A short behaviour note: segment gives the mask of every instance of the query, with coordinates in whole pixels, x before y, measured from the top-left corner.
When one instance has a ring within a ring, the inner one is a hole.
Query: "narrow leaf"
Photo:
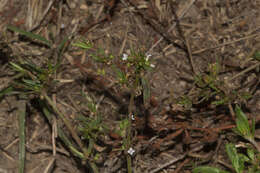
[[[231,161],[233,166],[237,173],[240,173],[240,163],[238,154],[234,144],[226,144],[226,149],[228,156]]]
[[[20,102],[19,100],[18,107],[19,124],[19,173],[23,173],[24,172],[25,160],[25,123],[26,107],[25,100],[21,100]]]
[[[254,55],[253,54],[253,58],[255,58],[255,59],[260,61],[260,51],[256,51]]]
[[[11,67],[15,70],[19,72],[23,72],[26,70],[20,66],[19,65],[12,62],[10,62]]]
[[[229,172],[221,170],[220,169],[208,166],[201,166],[199,167],[198,167],[192,170],[192,173],[229,173]]]
[[[4,89],[0,91],[0,99],[4,96],[12,92],[13,91],[13,87],[9,86],[11,87],[4,88]]]
[[[22,35],[23,35],[32,39],[35,39],[40,41],[47,45],[48,47],[52,47],[50,46],[52,45],[50,41],[49,41],[43,37],[37,34],[31,33],[33,32],[28,32],[24,30],[18,28],[14,26],[9,25],[8,27],[7,25],[7,29],[11,30],[12,31],[17,32]]]
[[[246,138],[251,138],[252,136],[248,120],[246,116],[243,112],[240,107],[236,105],[236,109],[235,110],[237,118],[236,121],[236,127],[241,134],[243,134],[243,137]]]

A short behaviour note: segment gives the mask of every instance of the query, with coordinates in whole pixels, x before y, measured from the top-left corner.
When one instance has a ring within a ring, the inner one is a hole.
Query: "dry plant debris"
[[[25,141],[25,172],[73,172],[78,173],[91,171],[108,173],[117,172],[145,172],[149,173],[164,172],[191,172],[196,166],[211,165],[232,172],[231,162],[226,151],[225,144],[232,143],[237,146],[238,152],[245,152],[248,146],[259,146],[260,102],[260,66],[260,1],[230,0],[225,1],[197,0],[177,1],[153,0],[149,1],[141,0],[63,0],[2,0],[0,6],[0,62],[1,66],[0,89],[5,89],[18,78],[14,69],[21,67],[16,65],[23,64],[27,74],[33,79],[38,79],[37,87],[44,83],[44,94],[41,89],[36,97],[34,93],[30,93],[26,107],[25,130],[26,136]],[[19,124],[17,112],[20,103],[17,96],[0,94],[0,172],[19,172]],[[255,121],[255,144],[246,141],[231,131],[237,126],[235,105],[239,105],[248,118],[250,126]],[[44,96],[48,96],[54,107],[50,113],[53,119],[46,118],[39,102]],[[77,156],[60,137],[59,128],[67,136],[71,143],[80,154]],[[71,125],[71,129],[67,129],[66,123],[60,119],[57,112],[64,116]],[[34,70],[41,71],[41,75],[29,70],[33,66],[28,67],[30,63],[36,66]],[[13,32],[12,27],[19,28],[21,32]],[[28,76],[22,79],[28,83]],[[85,151],[86,146],[91,146]],[[77,133],[71,135],[71,131]]]

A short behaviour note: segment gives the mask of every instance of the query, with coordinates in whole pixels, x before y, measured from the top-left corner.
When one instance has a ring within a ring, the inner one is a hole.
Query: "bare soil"
[[[87,40],[98,48],[102,48],[106,54],[113,54],[120,62],[123,52],[128,54],[133,50],[151,54],[151,59],[155,67],[146,74],[151,86],[151,100],[149,106],[144,106],[140,95],[135,98],[135,118],[133,122],[133,146],[135,153],[132,157],[134,173],[148,172],[181,172],[189,173],[197,165],[209,165],[228,170],[229,161],[225,151],[225,143],[242,144],[248,143],[232,132],[235,122],[227,104],[218,106],[212,105],[211,101],[217,100],[218,96],[213,95],[206,101],[201,101],[200,88],[195,83],[194,76],[199,75],[205,76],[210,73],[209,65],[218,63],[221,67],[217,78],[221,81],[226,81],[225,85],[218,87],[229,94],[233,91],[249,92],[252,97],[246,101],[236,98],[229,106],[234,107],[237,102],[249,117],[256,119],[256,135],[259,146],[260,128],[260,93],[259,62],[252,58],[255,52],[260,50],[260,0],[214,0],[189,0],[185,1],[143,0],[62,0],[0,0],[0,61],[1,65],[0,88],[5,88],[12,79],[12,74],[7,62],[16,62],[21,59],[29,59],[38,65],[46,64],[46,60],[53,58],[53,51],[45,46],[23,37],[5,28],[10,25],[39,34],[58,45],[64,38],[69,37],[68,45],[63,54],[62,64],[56,76],[61,82],[49,93],[56,102],[58,109],[67,116],[76,127],[78,115],[92,116],[87,106],[87,101],[82,93],[88,94],[99,105],[98,110],[102,116],[103,123],[112,131],[118,129],[119,121],[127,116],[127,110],[130,92],[115,85],[115,74],[112,70],[99,63],[95,63],[90,57],[88,51],[83,51],[70,44],[83,39]],[[26,120],[26,173],[48,172],[57,173],[73,173],[90,172],[90,168],[74,157],[57,137],[55,145],[57,154],[53,154],[52,127],[37,108],[33,100],[27,103],[28,110]],[[18,172],[18,131],[17,98],[13,96],[8,96],[1,99],[0,110],[0,173],[7,173]],[[120,173],[127,172],[125,153],[121,149],[122,139],[109,132],[105,137],[101,138],[95,149],[101,154],[97,164],[100,172],[109,173],[116,172]],[[184,99],[189,96],[191,103],[186,102],[184,106],[179,104],[180,98]],[[99,68],[103,68],[107,71],[105,76],[99,76],[97,72]]]

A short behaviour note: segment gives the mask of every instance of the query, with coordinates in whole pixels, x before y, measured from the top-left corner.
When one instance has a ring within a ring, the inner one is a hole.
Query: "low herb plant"
[[[221,67],[219,63],[217,61],[216,63],[210,64],[209,63],[208,69],[208,73],[202,74],[200,74],[194,77],[194,88],[185,96],[180,97],[182,98],[177,99],[178,102],[188,108],[190,108],[192,104],[200,104],[204,102],[204,103],[209,101],[211,105],[215,105],[216,106],[221,105],[225,105],[235,102],[233,101],[240,102],[246,102],[251,96],[249,92],[244,92],[232,90],[228,89],[226,82],[223,80],[219,79],[219,75]]]
[[[14,95],[18,96],[19,128],[19,173],[23,173],[25,165],[25,128],[26,106],[30,101],[32,99],[37,100],[44,114],[51,124],[53,120],[53,113],[55,114],[62,120],[69,131],[72,137],[76,142],[76,146],[67,135],[63,131],[59,124],[57,129],[59,137],[73,154],[81,159],[83,163],[88,162],[92,168],[93,172],[97,173],[98,170],[94,162],[89,153],[91,146],[90,144],[88,148],[84,145],[77,133],[72,127],[70,122],[57,108],[54,102],[49,96],[52,91],[52,87],[56,85],[55,74],[60,64],[61,56],[63,52],[67,38],[65,38],[57,47],[50,41],[39,35],[28,32],[12,26],[8,26],[7,28],[12,31],[17,32],[22,35],[28,37],[33,40],[39,41],[49,47],[51,51],[57,52],[55,59],[57,60],[55,63],[48,60],[48,63],[42,66],[38,66],[33,63],[29,60],[22,60],[21,57],[19,62],[10,62],[10,67],[14,73],[12,80],[9,86],[0,91],[0,97],[2,98],[6,95]]]
[[[116,75],[117,79],[117,83],[122,87],[127,87],[131,92],[131,94],[128,109],[128,114],[125,119],[120,122],[120,126],[119,135],[123,137],[123,142],[122,149],[124,149],[126,154],[127,160],[128,173],[131,173],[132,171],[131,155],[133,155],[135,151],[133,148],[131,138],[132,134],[131,123],[134,118],[134,114],[133,108],[134,104],[134,100],[139,91],[143,94],[143,101],[146,106],[149,102],[150,94],[150,88],[148,80],[146,78],[146,72],[150,70],[155,67],[151,62],[150,57],[152,55],[146,55],[139,51],[132,51],[129,55],[124,53],[118,60],[117,58],[117,63],[115,63],[115,57],[111,55],[106,55],[102,49],[98,48],[97,49],[88,41],[80,41],[73,44],[75,46],[83,49],[87,51],[90,50],[96,52],[96,54],[90,54],[90,55],[94,61],[101,64],[106,66],[114,71]],[[96,71],[101,75],[106,75],[106,71],[100,68]]]
[[[254,138],[255,132],[255,128],[254,119],[250,125],[247,118],[247,117],[244,113],[239,106],[236,106],[236,127],[233,131],[250,142],[256,148],[252,148],[252,147],[248,145],[247,148],[247,152],[246,154],[242,153],[238,153],[238,152],[234,144],[228,143],[230,144],[226,144],[226,150],[228,157],[231,162],[234,169],[236,173],[244,173],[245,171],[249,173],[260,173],[260,148],[256,142]],[[231,173],[214,167],[206,166],[200,166],[192,170],[193,173]]]
[[[65,40],[57,47],[58,57],[58,61],[55,63],[49,61],[46,65],[38,66],[28,60],[24,60],[19,62],[10,62],[10,66],[14,73],[13,79],[9,86],[0,92],[1,97],[12,94],[22,96],[21,98],[26,101],[21,112],[20,124],[23,128],[20,129],[21,133],[20,141],[22,141],[20,148],[20,172],[23,173],[24,169],[25,149],[25,135],[24,131],[25,119],[25,105],[32,99],[37,100],[44,114],[51,124],[53,120],[53,113],[55,113],[64,123],[77,145],[74,144],[67,135],[63,131],[58,124],[58,136],[70,150],[74,155],[82,160],[83,164],[87,161],[90,165],[94,173],[97,173],[98,171],[95,161],[98,157],[98,153],[94,151],[94,145],[100,136],[105,134],[107,128],[104,124],[94,102],[88,97],[86,97],[89,110],[94,116],[90,118],[79,116],[79,120],[80,124],[78,128],[80,134],[73,128],[69,120],[58,109],[53,101],[49,96],[58,81],[55,80],[55,76],[60,64],[60,57],[65,44]],[[122,148],[126,153],[128,172],[132,173],[132,164],[131,157],[135,151],[132,145],[132,127],[131,123],[134,118],[134,113],[133,108],[134,104],[134,100],[138,92],[142,92],[145,105],[149,104],[150,92],[150,87],[147,79],[146,78],[146,72],[154,67],[150,60],[150,55],[146,55],[140,52],[132,51],[130,55],[124,54],[119,59],[119,63],[115,63],[113,62],[115,58],[113,55],[107,55],[101,48],[95,49],[94,46],[89,42],[78,42],[72,45],[87,50],[92,50],[93,53],[89,54],[95,62],[109,67],[115,72],[117,83],[122,87],[127,87],[131,90],[131,95],[128,108],[128,115],[119,123],[120,128],[118,132],[121,137],[123,137]],[[51,48],[53,45],[50,41],[38,35],[10,26],[8,29],[28,37],[32,39],[40,41],[44,44]],[[96,73],[103,76],[107,75],[104,68],[99,68]],[[87,141],[88,145],[87,145],[82,141]]]

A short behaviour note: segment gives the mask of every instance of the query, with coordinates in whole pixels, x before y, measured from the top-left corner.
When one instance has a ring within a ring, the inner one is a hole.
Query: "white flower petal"
[[[149,54],[146,54],[146,56],[145,60],[148,61],[149,61],[149,58],[153,55]]]
[[[130,153],[131,157],[135,152],[135,151],[131,146],[128,151],[127,151],[129,155]]]
[[[155,65],[154,64],[150,64],[150,67],[155,68]]]
[[[124,61],[126,61],[128,59],[128,55],[124,53],[122,59]]]

